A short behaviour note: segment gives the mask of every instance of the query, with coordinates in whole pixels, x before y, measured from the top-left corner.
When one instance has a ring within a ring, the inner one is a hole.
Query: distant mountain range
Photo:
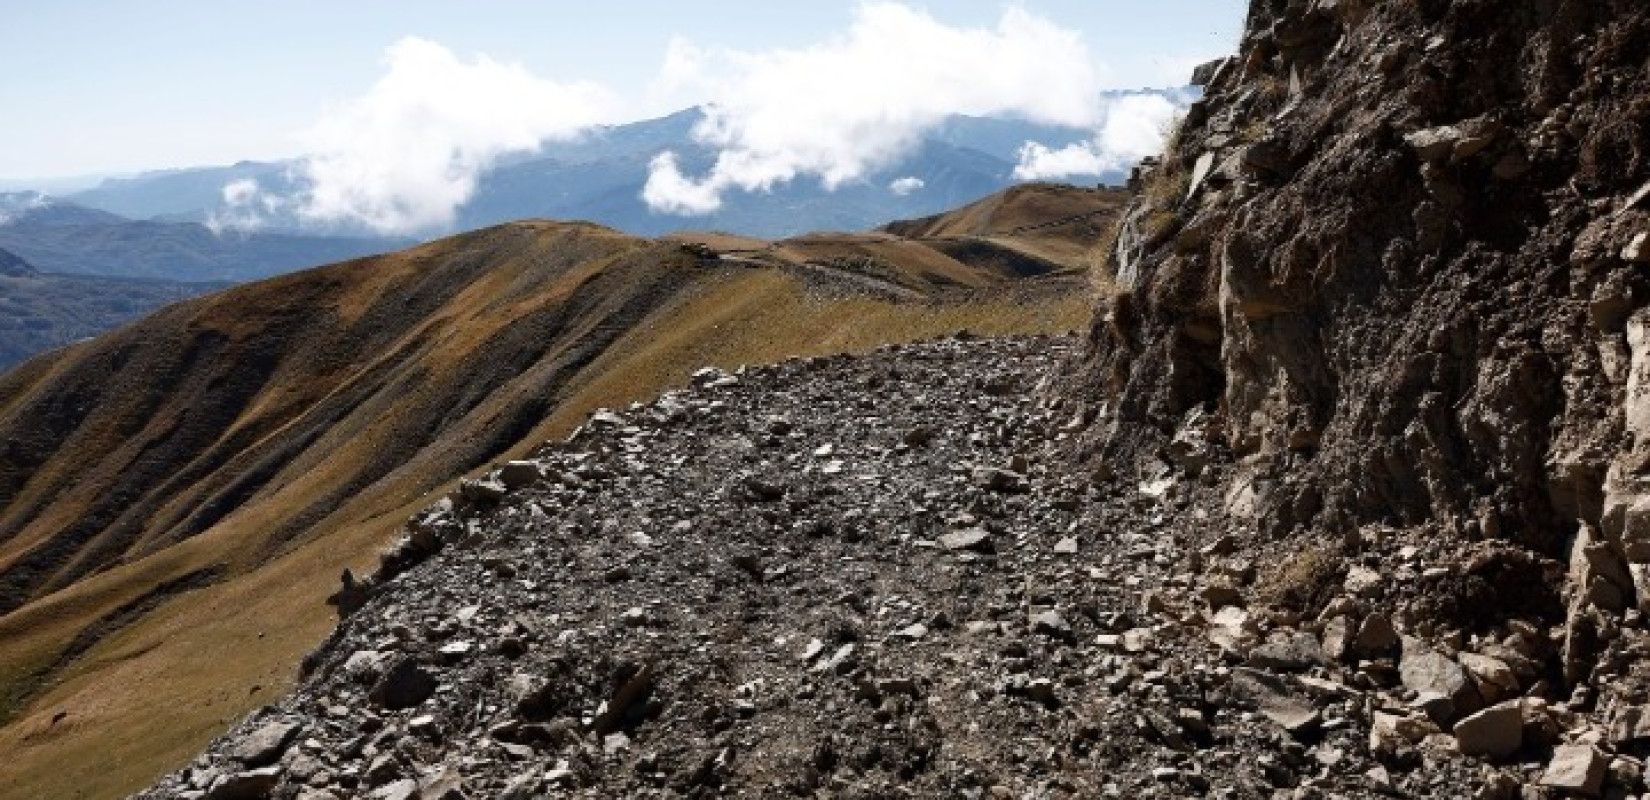
[[[288,211],[251,232],[212,224],[225,211],[224,186],[250,180],[264,192],[286,196],[298,191],[295,162],[246,162],[228,166],[161,171],[105,180],[95,188],[59,196],[33,191],[0,193],[0,250],[14,255],[19,265],[0,264],[0,273],[11,277],[0,289],[0,371],[33,354],[101,332],[167,304],[217,287],[400,249],[415,243],[414,238],[385,236],[367,229],[317,224]],[[685,230],[726,231],[773,240],[821,230],[864,231],[889,220],[920,218],[953,209],[1022,182],[1013,177],[1019,149],[1031,140],[1057,149],[1090,138],[1092,131],[1011,119],[953,116],[937,127],[904,158],[858,181],[826,191],[815,178],[796,179],[767,192],[728,192],[718,213],[707,216],[676,216],[652,211],[641,197],[653,158],[672,151],[686,174],[705,174],[714,162],[717,151],[695,141],[693,133],[704,112],[692,109],[657,119],[596,129],[575,141],[549,144],[532,154],[504,159],[482,174],[476,192],[460,210],[449,231],[471,230],[522,219],[586,220],[645,237]],[[1100,182],[1121,183],[1123,174],[1099,176]]]
[[[477,192],[459,211],[450,232],[529,218],[590,220],[638,235],[656,235],[683,229],[729,231],[763,237],[782,237],[814,230],[862,230],[891,219],[924,216],[955,207],[1019,182],[1013,175],[1020,147],[1031,140],[1056,148],[1089,139],[1093,131],[1011,119],[953,116],[936,129],[908,156],[860,181],[828,192],[813,178],[796,179],[768,193],[728,193],[723,208],[710,216],[684,217],[651,211],[640,197],[652,158],[669,149],[688,174],[702,174],[714,161],[717,151],[693,140],[693,128],[704,116],[697,107],[653,120],[599,128],[572,142],[547,144],[536,153],[503,160],[481,176]],[[224,211],[223,188],[234,181],[253,181],[264,191],[282,196],[295,191],[294,162],[242,162],[231,166],[164,171],[105,181],[96,188],[64,196],[71,203],[136,219],[204,223]],[[364,235],[371,231],[314,224],[289,212],[267,220],[261,232]],[[900,178],[918,178],[921,188],[898,193],[889,186]],[[1123,174],[1099,175],[1100,182],[1120,183]]]
[[[798,178],[767,192],[728,192],[721,210],[708,216],[680,216],[651,211],[641,196],[653,158],[670,150],[687,175],[705,174],[714,162],[717,150],[697,142],[692,132],[704,115],[697,107],[653,120],[598,128],[571,142],[547,144],[535,153],[503,159],[481,175],[477,189],[448,229],[424,233],[437,235],[525,219],[587,220],[637,235],[655,236],[679,230],[724,231],[772,239],[821,230],[862,231],[892,219],[919,218],[952,209],[1021,182],[1013,176],[1020,149],[1031,140],[1055,149],[1089,139],[1093,131],[1013,119],[953,116],[934,129],[907,156],[861,180],[826,191],[815,178]],[[250,182],[271,195],[290,195],[298,191],[297,162],[247,162],[230,166],[169,170],[105,180],[95,188],[55,196],[33,191],[0,193],[0,246],[42,273],[185,282],[242,282],[406,247],[415,239],[304,219],[288,208],[250,232],[213,224],[225,214],[224,188],[229,184]],[[144,310],[176,293],[132,289],[130,299]],[[1097,176],[1100,183],[1122,183],[1122,173]],[[26,287],[12,287],[16,299]],[[1176,89],[1163,95],[1184,98]],[[119,292],[117,283],[101,293]]]
[[[200,222],[133,219],[70,201],[29,192],[0,194],[0,247],[22,258],[40,272],[193,282],[239,282],[400,248],[412,243],[412,239],[284,233],[216,233]]]
[[[412,242],[408,239],[274,234],[216,234],[200,223],[136,220],[32,192],[0,193],[0,373],[36,354],[97,335],[137,319],[165,305],[221,289],[232,284],[395,249]]]

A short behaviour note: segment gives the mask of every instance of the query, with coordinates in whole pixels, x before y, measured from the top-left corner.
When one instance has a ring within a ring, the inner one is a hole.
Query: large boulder
[[[1246,668],[1239,668],[1232,671],[1231,684],[1234,694],[1253,703],[1262,715],[1292,735],[1299,737],[1306,736],[1317,730],[1323,721],[1313,703],[1293,690],[1282,678],[1265,672]]]
[[[1600,796],[1609,760],[1597,747],[1585,744],[1559,746],[1555,749],[1540,780],[1542,786],[1588,797]]]

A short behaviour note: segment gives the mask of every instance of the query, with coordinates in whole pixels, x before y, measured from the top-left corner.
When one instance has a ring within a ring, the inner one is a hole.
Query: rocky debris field
[[[1637,613],[1590,631],[1605,654],[1573,693],[1561,693],[1565,631],[1531,619],[1468,634],[1422,616],[1412,587],[1505,567],[1505,555],[1443,562],[1435,540],[1370,529],[1364,559],[1325,567],[1310,553],[1270,551],[1229,514],[1244,499],[1223,496],[1228,459],[1194,414],[1175,436],[1159,478],[1127,485],[1049,468],[1039,456],[1083,424],[1041,390],[1077,344],[1067,339],[958,339],[695,377],[693,387],[626,410],[598,412],[573,436],[466,484],[412,520],[374,577],[345,576],[337,633],[305,662],[306,676],[292,696],[247,718],[194,762],[141,796],[156,798],[367,798],[741,796],[942,797],[1625,797],[1640,791],[1650,715],[1630,689],[1650,644]],[[1295,592],[1323,590],[1322,614],[1301,615]],[[1586,681],[1613,674],[1608,692]]]

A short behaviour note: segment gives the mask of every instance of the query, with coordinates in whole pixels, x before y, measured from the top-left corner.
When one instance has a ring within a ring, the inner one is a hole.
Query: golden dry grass
[[[1052,285],[1029,296],[963,297],[929,303],[896,302],[874,297],[826,298],[810,292],[800,279],[776,270],[723,274],[661,312],[655,322],[626,336],[590,371],[595,377],[583,386],[536,431],[543,439],[568,431],[595,408],[621,406],[656,395],[661,389],[684,385],[692,371],[709,364],[730,370],[744,364],[770,363],[790,357],[866,352],[882,345],[940,337],[966,329],[982,335],[1053,334],[1074,331],[1085,325],[1092,308],[1074,282]]]
[[[753,237],[715,231],[680,231],[661,237],[662,240],[687,244],[700,244],[721,251],[749,251],[765,249],[773,245],[770,241]]]
[[[1070,233],[1054,227],[1031,229],[1052,222],[1087,214],[1114,212],[1127,202],[1127,192],[1116,189],[1095,189],[1057,184],[1029,183],[1014,186],[952,211],[921,219],[897,222],[884,226],[883,230],[909,237],[952,237],[1009,235],[1011,231],[1024,238],[1070,239]]]

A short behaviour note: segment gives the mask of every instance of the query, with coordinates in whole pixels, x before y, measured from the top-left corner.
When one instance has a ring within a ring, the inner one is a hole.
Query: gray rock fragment
[[[271,766],[241,772],[222,777],[205,793],[204,800],[261,800],[268,797],[278,784],[282,773],[279,767]]]
[[[995,552],[990,533],[981,528],[971,528],[945,534],[939,537],[939,544],[947,550],[956,551],[972,551],[984,553]]]
[[[1294,693],[1283,679],[1262,671],[1246,668],[1237,668],[1232,671],[1231,684],[1233,693],[1252,702],[1263,715],[1292,735],[1299,737],[1310,734],[1320,726],[1322,717],[1312,703]]]
[[[373,703],[392,710],[409,708],[419,705],[433,695],[437,685],[436,679],[423,669],[414,658],[407,657],[399,661],[386,672],[369,692],[369,698]]]
[[[1591,797],[1598,797],[1602,789],[1608,761],[1602,752],[1592,745],[1579,744],[1575,745],[1563,745],[1556,748],[1539,782],[1541,786]]]
[[[1489,707],[1467,716],[1455,724],[1453,729],[1460,751],[1466,755],[1483,757],[1500,762],[1512,757],[1522,745],[1523,735],[1523,714],[1521,701],[1511,701]]]
[[[1264,643],[1251,650],[1248,659],[1249,666],[1264,669],[1295,672],[1326,664],[1325,654],[1316,637],[1309,633],[1300,631],[1284,631],[1275,633]]]
[[[251,768],[267,766],[279,760],[290,744],[303,728],[301,723],[291,720],[273,720],[261,726],[230,749],[227,754]]]
[[[1474,711],[1482,705],[1475,686],[1461,666],[1453,659],[1429,648],[1417,639],[1405,639],[1400,664],[1400,677],[1404,686],[1422,694],[1434,693],[1448,703],[1439,709],[1443,717],[1433,716],[1442,724]]]

